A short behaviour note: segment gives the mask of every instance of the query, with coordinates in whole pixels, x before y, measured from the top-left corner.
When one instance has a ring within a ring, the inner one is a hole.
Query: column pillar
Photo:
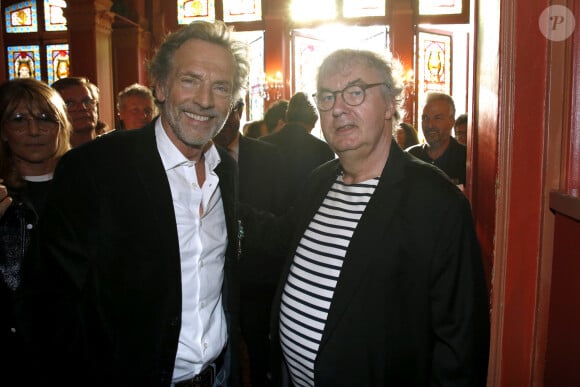
[[[86,76],[100,88],[100,94],[99,112],[101,120],[114,128],[114,111],[112,57],[111,33],[114,14],[109,11],[112,5],[112,0],[77,0],[68,2],[65,11],[69,32],[69,42],[71,62],[71,76]]]

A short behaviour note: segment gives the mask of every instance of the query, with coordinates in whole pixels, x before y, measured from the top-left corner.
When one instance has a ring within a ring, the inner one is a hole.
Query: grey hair
[[[159,84],[165,84],[173,65],[172,60],[177,49],[186,42],[193,39],[197,39],[218,45],[229,51],[234,59],[235,69],[233,88],[232,102],[238,100],[242,95],[242,90],[247,88],[249,69],[248,45],[244,42],[237,40],[233,38],[233,27],[229,27],[222,21],[216,20],[215,22],[199,21],[195,21],[168,35],[165,40],[158,49],[155,55],[148,64],[148,68],[152,85]]]
[[[321,88],[320,81],[321,77],[341,70],[345,67],[357,63],[363,63],[376,70],[382,77],[386,86],[382,88],[385,96],[393,98],[395,105],[394,119],[393,125],[399,121],[403,113],[402,105],[403,101],[402,90],[403,92],[402,75],[402,68],[399,62],[395,60],[390,60],[376,52],[368,50],[346,49],[339,49],[327,56],[320,65],[316,76],[317,82],[317,88],[319,93]]]
[[[154,99],[151,89],[144,85],[137,83],[133,83],[122,90],[118,93],[117,98],[117,109],[120,110],[125,106],[125,102],[128,97],[132,96],[141,97],[153,101]]]
[[[427,94],[425,105],[437,101],[443,101],[447,103],[451,107],[451,111],[452,115],[451,118],[455,119],[456,110],[453,98],[447,94],[438,92],[431,92]]]

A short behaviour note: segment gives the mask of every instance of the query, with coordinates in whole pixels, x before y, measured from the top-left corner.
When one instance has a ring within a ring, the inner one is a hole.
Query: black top
[[[301,190],[304,181],[315,168],[324,163],[335,158],[334,152],[330,148],[328,144],[308,133],[306,129],[298,124],[292,123],[287,123],[280,131],[260,138],[260,140],[273,144],[279,149],[282,160],[282,168],[281,172],[283,177],[285,196],[284,202],[288,208]]]
[[[13,202],[0,219],[0,360],[2,375],[2,381],[7,385],[15,385],[22,382],[22,377],[28,369],[24,360],[26,355],[23,345],[23,339],[16,320],[15,297],[21,282],[22,263],[30,241],[38,222],[38,216],[44,208],[45,199],[52,181],[27,182],[22,190],[8,190]]]
[[[449,145],[443,154],[435,160],[431,159],[428,155],[427,150],[427,144],[419,144],[406,149],[407,152],[420,159],[436,166],[446,173],[448,177],[452,180],[454,184],[465,184],[466,178],[466,146],[457,142],[455,138],[451,137]]]

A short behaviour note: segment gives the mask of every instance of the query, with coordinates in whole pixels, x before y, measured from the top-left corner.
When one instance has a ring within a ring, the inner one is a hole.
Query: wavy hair
[[[321,76],[338,72],[347,66],[357,63],[363,63],[376,70],[381,76],[385,83],[386,87],[381,88],[385,96],[393,98],[395,102],[395,110],[393,124],[393,128],[398,123],[403,114],[402,104],[403,100],[402,67],[399,61],[388,59],[382,55],[376,52],[368,50],[348,49],[339,49],[328,55],[319,67],[316,77],[317,81],[317,88],[320,89],[320,82]]]
[[[190,40],[197,39],[218,45],[224,48],[230,52],[233,58],[235,65],[235,69],[233,89],[232,102],[237,101],[242,95],[242,90],[247,88],[249,70],[248,45],[244,42],[234,39],[233,34],[233,27],[229,27],[223,22],[218,20],[214,22],[200,21],[195,21],[168,35],[148,64],[148,68],[151,79],[151,85],[161,84],[165,85],[168,77],[173,67],[173,58],[175,53],[181,45]]]

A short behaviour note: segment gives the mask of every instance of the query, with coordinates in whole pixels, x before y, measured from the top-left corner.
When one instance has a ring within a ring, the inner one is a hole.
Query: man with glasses
[[[275,376],[274,385],[285,385],[290,380],[294,386],[486,386],[489,337],[488,298],[481,258],[468,200],[438,169],[403,152],[392,138],[393,128],[398,125],[402,86],[391,63],[374,52],[343,49],[333,53],[323,61],[318,71],[316,99],[325,139],[339,158],[316,169],[306,182],[293,209],[288,216],[264,223],[262,228],[247,228],[245,236],[261,235],[260,241],[273,249],[276,245],[290,253],[274,303],[272,334],[274,355],[283,365],[272,369],[284,371]]]
[[[94,139],[98,135],[97,130],[99,122],[98,106],[99,98],[99,89],[85,77],[69,77],[60,79],[52,84],[52,87],[57,90],[64,100],[66,105],[68,114],[73,128],[70,138],[71,147],[75,148]]]

